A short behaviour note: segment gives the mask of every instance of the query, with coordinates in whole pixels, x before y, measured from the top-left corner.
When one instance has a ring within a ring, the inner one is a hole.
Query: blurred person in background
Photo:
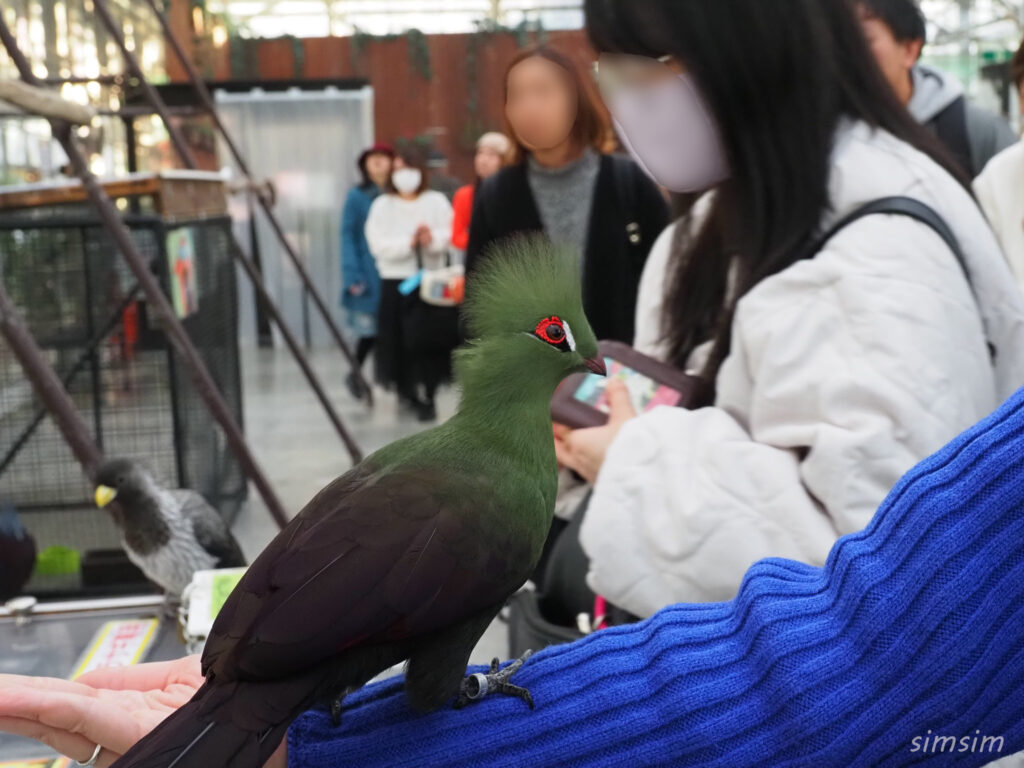
[[[457,190],[462,187],[462,182],[457,178],[451,175],[449,161],[446,155],[439,150],[435,149],[429,153],[426,167],[429,174],[429,189],[443,193],[448,200],[452,201]]]
[[[1024,383],[1024,300],[980,210],[935,141],[902,107],[875,64],[847,0],[787,3],[792,14],[752,1],[694,3],[654,0],[627,3],[587,0],[588,27],[600,55],[598,81],[625,143],[664,186],[677,192],[715,189],[655,244],[640,286],[635,348],[703,378],[707,407],[690,410],[662,407],[636,417],[624,389],[611,389],[611,422],[595,430],[561,430],[557,437],[559,461],[596,484],[577,537],[589,559],[589,584],[612,603],[642,617],[677,601],[718,601],[733,598],[747,567],[762,557],[788,557],[820,565],[837,537],[861,530],[902,473],[992,410]],[[867,215],[821,240],[837,222],[870,202],[893,196],[911,197],[936,211],[959,243],[966,266],[930,226],[906,215]]]
[[[462,187],[456,192],[453,203],[454,215],[452,238],[453,247],[464,252],[469,242],[469,231],[476,190],[482,182],[499,172],[507,164],[512,148],[511,142],[507,136],[499,132],[487,132],[477,141],[474,165],[476,179],[474,183]]]
[[[442,193],[429,189],[427,174],[423,163],[411,153],[401,153],[395,158],[392,174],[385,193],[378,197],[371,206],[366,225],[366,238],[377,265],[382,283],[378,322],[378,339],[375,356],[377,382],[397,392],[401,405],[415,412],[422,422],[436,419],[435,392],[446,371],[437,369],[436,361],[426,358],[415,345],[409,326],[410,314],[419,297],[416,289],[406,296],[398,287],[425,266],[435,266],[446,257],[451,230],[452,209],[448,200]]]
[[[365,228],[371,205],[388,185],[395,153],[389,145],[378,143],[363,152],[357,161],[361,178],[360,182],[349,191],[342,213],[341,234],[342,305],[346,310],[350,327],[358,338],[356,355],[361,367],[373,348],[377,334],[377,318],[381,288],[380,275],[366,239]],[[354,372],[346,376],[346,385],[353,397],[360,399],[365,393]]]
[[[1024,138],[992,159],[974,183],[975,193],[999,239],[1022,290],[1024,290]],[[1019,102],[1024,125],[1024,41],[1011,61],[1011,77],[1019,93]]]
[[[961,84],[949,74],[918,62],[927,39],[926,20],[915,0],[855,0],[861,23],[875,58],[894,92],[916,120],[925,125],[939,138],[970,179],[976,177],[992,157],[1015,142],[1012,130],[1003,118],[970,102],[965,96]]]
[[[637,286],[651,246],[668,222],[668,204],[655,184],[628,158],[603,154],[611,142],[610,129],[588,82],[569,58],[554,50],[541,48],[520,52],[509,65],[504,82],[505,113],[513,146],[513,164],[484,182],[476,195],[466,255],[467,291],[472,291],[472,272],[493,243],[522,233],[543,232],[553,241],[573,247],[582,257],[584,306],[598,339],[632,340]]]

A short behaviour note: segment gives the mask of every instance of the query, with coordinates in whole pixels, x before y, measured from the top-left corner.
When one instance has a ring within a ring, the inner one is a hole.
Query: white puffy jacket
[[[978,178],[974,182],[974,190],[979,202],[989,221],[1017,278],[1020,287],[1024,292],[1024,139],[992,159]]]
[[[932,229],[904,216],[876,215],[861,219],[841,231],[819,254],[761,282],[738,303],[733,324],[731,353],[719,370],[716,406],[694,411],[661,407],[628,423],[610,448],[581,531],[581,542],[591,560],[589,585],[614,603],[644,617],[671,603],[731,600],[747,568],[758,559],[774,555],[821,565],[837,537],[863,529],[896,481],[915,464],[988,414],[1024,383],[1024,301],[984,217],[969,195],[933,161],[889,134],[852,123],[838,131],[829,184],[833,210],[821,228],[870,200],[893,195],[910,195],[932,206],[953,229],[967,260],[976,300],[954,255]],[[653,248],[640,288],[636,346],[649,354],[659,355],[662,301],[673,232],[670,228]],[[993,368],[986,341],[998,348],[997,364]]]

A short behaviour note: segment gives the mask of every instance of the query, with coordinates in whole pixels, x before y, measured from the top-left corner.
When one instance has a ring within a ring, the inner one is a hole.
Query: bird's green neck
[[[529,346],[537,342],[524,336],[509,343],[498,341],[479,342],[457,353],[455,371],[457,381],[462,390],[459,412],[455,419],[458,427],[486,437],[496,449],[511,451],[520,456],[538,453],[538,446],[544,449],[538,459],[541,463],[553,462],[553,447],[551,434],[550,401],[564,373],[557,366],[538,364],[537,350]]]

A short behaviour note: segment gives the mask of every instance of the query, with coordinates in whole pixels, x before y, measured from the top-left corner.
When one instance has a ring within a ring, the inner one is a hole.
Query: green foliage
[[[463,124],[460,134],[460,145],[466,151],[471,151],[479,137],[484,131],[483,121],[480,115],[480,89],[478,67],[480,51],[484,48],[490,36],[483,24],[478,22],[476,30],[467,38],[466,54],[467,90],[466,119]]]
[[[417,29],[411,29],[406,32],[408,43],[409,59],[411,68],[429,82],[433,78],[433,73],[427,36],[421,31]]]
[[[374,36],[364,31],[356,26],[350,40],[350,47],[351,65],[354,73],[359,75],[362,71],[363,56]]]
[[[233,78],[244,79],[255,79],[258,75],[258,54],[259,38],[248,38],[233,34],[229,39],[229,51],[230,73]]]
[[[238,28],[231,28],[229,32],[229,56],[231,77],[243,79],[256,79],[259,75],[259,50],[262,41],[273,38],[253,38],[240,36]],[[305,47],[302,39],[291,35],[284,35],[280,38],[289,41],[293,56],[293,64],[292,77],[301,78],[305,75]]]
[[[301,38],[296,37],[292,35],[285,36],[290,40],[293,57],[293,76],[296,78],[302,78],[305,73],[305,47]]]
[[[408,43],[409,62],[412,71],[418,74],[426,80],[432,80],[433,72],[428,37],[419,29],[409,29],[402,35],[393,34],[375,35],[356,27],[351,39],[350,47],[352,67],[354,74],[364,74],[365,54],[371,43],[395,40],[405,36]]]

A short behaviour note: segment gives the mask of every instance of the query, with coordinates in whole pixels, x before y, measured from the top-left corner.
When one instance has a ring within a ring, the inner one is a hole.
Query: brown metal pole
[[[39,399],[51,415],[86,474],[91,480],[102,459],[101,453],[93,440],[88,427],[76,408],[58,376],[28,330],[0,281],[0,330],[32,385]]]
[[[186,168],[195,168],[196,164],[183,135],[177,125],[173,124],[164,103],[145,76],[137,59],[127,47],[123,32],[113,17],[105,0],[93,0],[93,6],[98,16],[121,51],[130,72],[137,80],[145,96],[162,120],[168,132],[171,141]]]
[[[88,194],[99,216],[137,279],[164,331],[191,374],[196,390],[223,431],[229,445],[240,462],[242,469],[255,485],[274,519],[282,528],[289,522],[284,509],[249,448],[240,429],[178,318],[136,246],[115,207],[96,177],[89,169],[84,156],[73,137],[70,124],[59,120],[50,120],[52,134],[61,144]],[[0,15],[0,39],[25,82],[38,85],[29,63],[20,50],[4,19]]]
[[[368,403],[372,405],[372,392],[361,373],[361,367],[340,332],[321,294],[286,235],[280,222],[267,200],[261,195],[256,196],[277,237],[318,309],[331,335],[352,367],[352,371],[363,386]],[[164,13],[157,5],[155,0],[146,0],[162,26],[168,43],[186,71],[201,102],[211,116],[242,174],[252,181],[252,174],[240,151],[220,117],[208,88],[177,39]]]
[[[242,252],[237,242],[232,238],[231,247],[236,251],[235,257],[247,273],[255,288],[259,299],[276,324],[293,356],[333,424],[351,456],[354,463],[359,463],[363,459],[362,451],[345,426],[296,339],[286,323],[277,306],[265,288],[260,275],[254,263]]]
[[[302,351],[273,300],[265,288],[259,271],[245,254],[232,234],[231,239],[232,255],[241,265],[255,287],[260,301],[276,323],[295,359],[350,454],[354,463],[358,463],[363,459],[361,450],[343,423],[315,372]],[[106,0],[93,0],[95,8],[120,49],[129,69],[143,84],[144,95],[153,109],[161,118],[172,136],[179,136],[173,143],[184,166],[189,169],[196,169],[196,163],[177,127],[171,124],[167,106],[160,94],[146,82],[137,59],[127,47],[109,11]]]

